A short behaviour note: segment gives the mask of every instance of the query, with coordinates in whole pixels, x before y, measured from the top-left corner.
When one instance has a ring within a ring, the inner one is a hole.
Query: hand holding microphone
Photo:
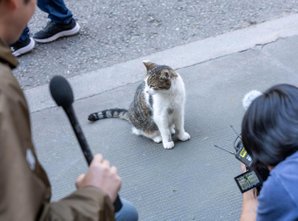
[[[116,167],[110,165],[109,161],[105,160],[102,155],[98,154],[96,155],[95,155],[93,160],[86,174],[81,174],[78,178],[76,182],[76,186],[78,190],[79,189],[85,187],[92,186],[96,187],[100,189],[104,192],[108,194],[112,201],[113,202],[116,200],[117,194],[120,189],[121,183],[120,177],[118,176]]]
[[[50,90],[51,94],[57,105],[63,108],[71,124],[79,143],[88,165],[90,166],[86,174],[80,176],[78,179],[76,184],[78,188],[89,186],[94,186],[101,189],[107,193],[110,197],[114,203],[115,212],[118,212],[122,207],[122,203],[117,192],[119,191],[121,183],[119,176],[117,175],[117,171],[115,167],[111,167],[108,161],[103,159],[102,155],[96,155],[94,159],[91,151],[78,121],[75,114],[74,110],[72,106],[74,99],[73,93],[70,85],[64,77],[60,76],[56,76],[51,79],[50,85]]]

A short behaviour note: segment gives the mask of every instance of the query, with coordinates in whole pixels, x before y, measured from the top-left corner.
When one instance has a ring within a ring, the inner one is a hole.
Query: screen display
[[[239,175],[240,176],[235,177],[235,180],[242,193],[247,191],[251,189],[260,185],[260,183],[261,183],[259,178],[255,172],[256,171],[248,171],[244,173]]]

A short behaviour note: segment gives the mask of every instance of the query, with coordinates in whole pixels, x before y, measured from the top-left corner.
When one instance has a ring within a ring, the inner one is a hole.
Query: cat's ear
[[[143,63],[145,66],[147,70],[147,71],[151,70],[157,66],[156,64],[151,62],[147,60],[144,60]]]

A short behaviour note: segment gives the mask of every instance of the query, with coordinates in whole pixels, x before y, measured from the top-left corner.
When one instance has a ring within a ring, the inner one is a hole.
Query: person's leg
[[[135,207],[128,201],[122,198],[121,197],[121,201],[123,205],[121,209],[115,214],[115,220],[118,221],[138,221],[138,213]]]
[[[55,22],[60,23],[66,24],[70,23],[73,17],[72,13],[66,6],[63,0],[38,0],[37,3],[38,7],[43,11],[47,13],[50,20]]]
[[[29,35],[30,31],[28,27],[28,25],[23,31],[19,39],[19,41],[24,41],[29,38]]]
[[[42,43],[46,43],[57,40],[57,39],[62,37],[75,35],[79,32],[80,28],[79,24],[73,19],[72,13],[66,6],[63,0],[38,0],[37,3],[39,8],[43,11],[47,13],[50,21],[45,28],[38,32],[34,34],[34,38],[37,42]]]
[[[17,57],[18,56],[25,54],[31,51],[32,51],[35,46],[35,43],[33,39],[31,38],[30,37],[29,33],[31,32],[27,26],[23,31],[18,41],[13,44],[10,46],[12,51],[13,55]]]

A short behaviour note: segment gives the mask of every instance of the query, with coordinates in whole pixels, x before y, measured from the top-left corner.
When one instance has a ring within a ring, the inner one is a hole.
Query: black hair
[[[242,123],[242,141],[247,151],[252,157],[255,162],[261,163],[267,166],[275,166],[286,158],[294,153],[298,150],[298,88],[292,85],[286,84],[279,84],[270,88],[252,102],[245,114]]]

